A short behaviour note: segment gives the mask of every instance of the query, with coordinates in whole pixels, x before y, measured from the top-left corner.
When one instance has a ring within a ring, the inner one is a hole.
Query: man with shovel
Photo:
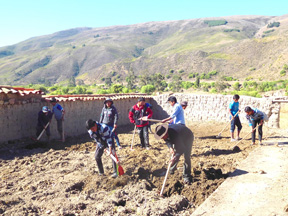
[[[57,122],[57,129],[60,136],[60,139],[63,143],[65,139],[63,129],[64,131],[63,127],[64,117],[65,112],[63,108],[60,104],[58,104],[55,97],[53,97],[50,101],[53,107],[52,109],[52,113],[53,113]]]
[[[184,112],[183,108],[182,107],[177,101],[176,97],[172,96],[171,95],[168,99],[168,101],[173,108],[173,111],[171,115],[167,118],[162,120],[162,123],[168,122],[172,122],[170,121],[173,120],[173,124],[180,124],[185,125]]]
[[[45,129],[47,137],[48,143],[50,140],[50,126],[49,124],[46,128],[46,124],[47,125],[49,121],[50,123],[52,118],[52,114],[51,112],[48,108],[47,106],[43,106],[42,110],[38,112],[38,120],[36,128],[36,137],[40,137],[39,136],[44,129]]]
[[[155,130],[154,137],[158,140],[162,139],[165,140],[168,147],[169,148],[172,155],[172,158],[170,162],[171,163],[170,174],[174,174],[174,172],[179,161],[180,156],[184,153],[183,175],[184,183],[186,184],[190,184],[192,180],[191,171],[191,159],[190,159],[194,137],[193,132],[188,128],[184,125],[180,124],[173,124],[168,126],[167,124],[161,124],[163,125],[158,125]]]
[[[90,119],[86,121],[86,127],[90,136],[96,143],[95,159],[98,167],[99,173],[100,176],[104,174],[103,164],[101,158],[106,148],[109,148],[109,154],[110,154],[114,155],[115,149],[115,144],[113,139],[112,138],[113,136],[112,131],[106,124],[100,123],[99,123],[91,119]],[[110,177],[115,178],[117,177],[117,169],[116,164],[112,159],[113,167],[113,173]]]
[[[148,129],[149,125],[148,121],[141,119],[150,118],[151,118],[153,113],[150,107],[146,106],[145,99],[146,98],[140,97],[138,100],[137,104],[136,104],[130,109],[129,114],[129,118],[130,122],[134,124],[137,127],[139,136],[140,138],[142,148],[146,148],[148,150],[150,149],[149,144],[149,138]]]
[[[245,107],[246,117],[248,121],[250,127],[251,125],[252,131],[251,129],[252,137],[252,145],[255,145],[255,138],[257,125],[258,123],[258,133],[259,145],[262,145],[262,138],[263,134],[262,129],[264,121],[264,113],[259,110],[255,108],[252,109],[251,107],[247,106]]]
[[[231,142],[238,140],[240,140],[240,132],[242,128],[241,122],[239,117],[238,114],[240,112],[239,107],[239,102],[240,96],[237,94],[236,93],[233,97],[233,101],[229,104],[229,112],[231,116],[230,115],[231,121],[231,130],[230,128],[231,134]],[[238,138],[234,139],[234,134],[235,126],[237,126],[237,137]]]

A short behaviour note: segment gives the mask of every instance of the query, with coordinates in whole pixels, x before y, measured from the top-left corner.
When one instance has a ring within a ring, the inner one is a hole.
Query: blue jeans
[[[120,147],[120,144],[118,136],[116,132],[114,131],[112,134],[112,139],[115,139],[117,146]],[[112,132],[113,128],[113,127],[108,125],[108,126]]]

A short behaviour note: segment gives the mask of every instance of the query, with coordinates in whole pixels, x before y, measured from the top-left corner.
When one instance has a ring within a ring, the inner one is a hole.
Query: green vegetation
[[[204,22],[206,25],[207,23],[209,27],[218,26],[222,25],[226,25],[228,22],[225,20],[205,20]]]
[[[280,26],[280,22],[272,22],[274,23],[269,23],[267,26],[267,28],[279,27]]]
[[[262,32],[265,34],[268,34],[275,31],[276,30],[272,29],[270,30]]]
[[[240,30],[238,29],[224,29],[223,32],[240,32]]]

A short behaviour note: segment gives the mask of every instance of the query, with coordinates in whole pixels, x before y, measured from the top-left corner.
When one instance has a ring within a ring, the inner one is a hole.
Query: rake
[[[231,117],[231,119],[225,126],[218,135],[218,136],[215,137],[217,138],[221,138],[221,133],[223,132],[233,119]],[[239,112],[239,111],[232,117],[234,118]]]

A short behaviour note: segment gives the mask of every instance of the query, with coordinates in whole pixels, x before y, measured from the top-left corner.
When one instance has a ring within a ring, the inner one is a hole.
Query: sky
[[[288,13],[288,0],[282,0],[217,0],[141,0],[80,0],[51,0],[47,1],[39,0],[0,0],[0,47],[14,44],[33,37],[51,34],[60,31],[80,27],[101,27],[117,25],[125,25],[155,21],[165,21],[191,19],[207,17],[217,17],[237,15],[257,15],[280,16]]]

